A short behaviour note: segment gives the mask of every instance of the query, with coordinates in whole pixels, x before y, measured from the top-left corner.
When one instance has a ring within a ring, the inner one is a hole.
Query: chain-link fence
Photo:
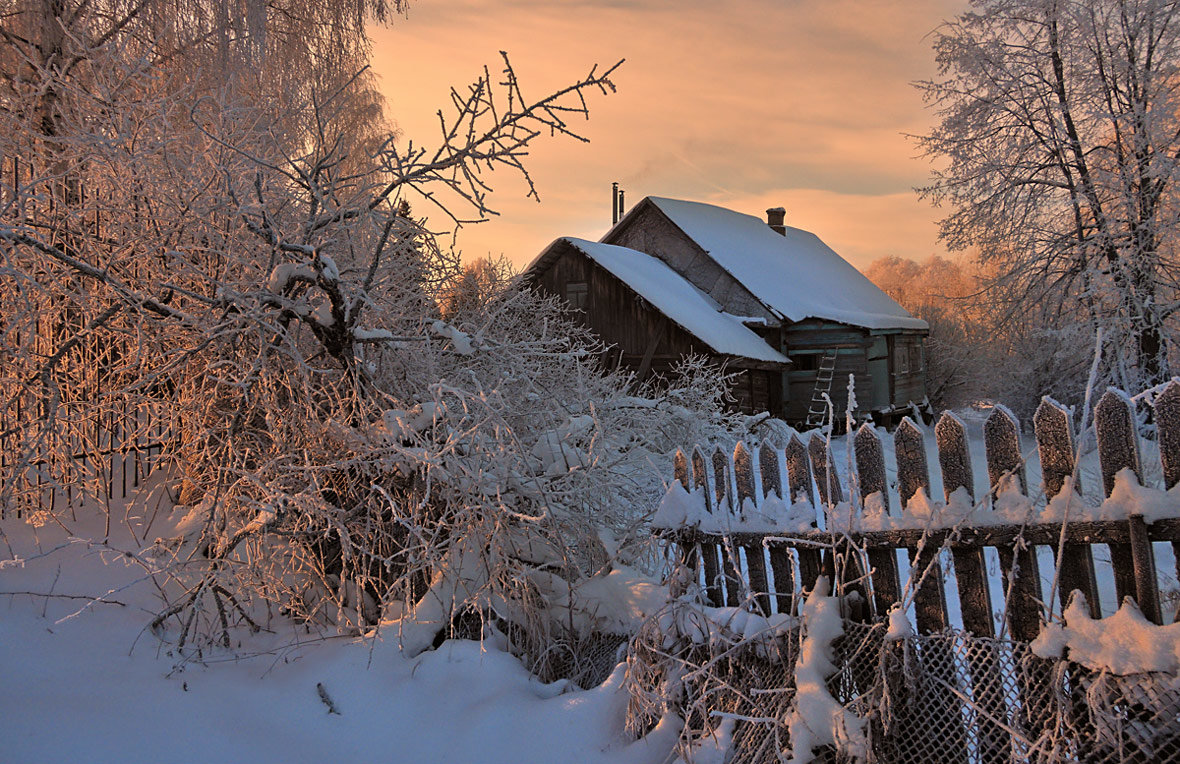
[[[1081,762],[1180,762],[1180,677],[1167,674],[1114,675],[1090,670],[1069,661],[1037,658],[1026,643],[974,637],[958,631],[886,641],[886,626],[846,623],[844,635],[834,643],[839,670],[828,680],[828,691],[848,712],[864,721],[859,731],[836,731],[836,744],[816,753],[816,762],[842,762],[856,759],[893,764],[983,764]],[[693,643],[692,635],[668,633],[668,619],[650,622],[632,643],[628,680],[631,699],[628,724],[633,733],[643,734],[670,709],[686,720],[681,753],[690,762],[696,740],[717,733],[728,720],[732,762],[779,762],[790,749],[786,721],[795,700],[794,678],[801,636],[796,628],[770,637],[725,639],[713,634],[707,644]]]

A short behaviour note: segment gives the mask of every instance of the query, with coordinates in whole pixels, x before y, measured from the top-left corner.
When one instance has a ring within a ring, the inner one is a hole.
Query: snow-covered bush
[[[251,19],[277,34],[245,37],[209,18],[145,47],[161,30],[155,2],[109,15],[102,6],[59,19],[72,33],[29,46],[8,43],[2,54],[16,72],[0,109],[0,155],[8,159],[0,223],[0,331],[6,339],[0,373],[5,458],[0,503],[8,513],[57,493],[48,521],[70,525],[77,511],[105,511],[109,452],[157,441],[181,505],[168,533],[133,515],[108,518],[161,538],[141,555],[166,600],[152,626],[184,647],[212,640],[229,646],[231,630],[280,612],[353,630],[393,617],[416,647],[466,613],[488,614],[521,627],[554,620],[544,611],[555,605],[572,630],[595,620],[573,600],[620,563],[644,563],[643,513],[658,497],[670,450],[739,424],[715,408],[726,387],[719,372],[692,361],[658,396],[599,366],[600,348],[551,302],[498,278],[457,309],[445,299],[463,288],[459,263],[407,201],[455,221],[489,214],[482,170],[500,167],[527,174],[519,159],[541,131],[572,135],[568,119],[586,114],[585,95],[611,89],[610,72],[594,72],[544,100],[527,101],[506,59],[499,79],[487,72],[453,101],[438,149],[427,150],[381,133],[372,81],[346,65],[363,61],[363,41],[342,52],[329,32],[308,40],[307,68],[294,71],[282,19]],[[48,33],[32,3],[13,16],[33,36]]]

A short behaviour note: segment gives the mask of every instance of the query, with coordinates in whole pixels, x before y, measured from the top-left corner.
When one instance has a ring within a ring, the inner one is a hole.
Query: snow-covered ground
[[[650,764],[667,761],[679,729],[667,723],[639,742],[624,733],[625,696],[621,667],[599,688],[583,691],[561,682],[544,685],[531,677],[519,661],[490,642],[452,641],[410,660],[399,650],[396,633],[369,638],[321,637],[280,618],[271,622],[272,632],[251,637],[233,650],[183,662],[144,627],[161,603],[139,567],[118,551],[133,548],[132,536],[116,523],[109,549],[67,539],[60,529],[30,526],[10,518],[0,528],[8,540],[0,545],[0,628],[0,763],[9,764],[60,762],[440,762],[596,762]],[[320,686],[339,713],[330,713],[318,690]],[[89,596],[104,595],[111,603],[93,603]],[[10,592],[53,593],[52,598]]]

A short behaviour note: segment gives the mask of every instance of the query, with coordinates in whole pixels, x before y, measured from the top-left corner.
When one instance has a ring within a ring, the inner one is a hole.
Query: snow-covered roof
[[[647,197],[655,206],[768,308],[791,321],[816,318],[874,329],[928,329],[927,323],[913,316],[811,232],[787,226],[785,236],[774,231],[760,218],[709,204],[658,197]]]
[[[675,323],[718,353],[761,361],[788,364],[789,360],[741,322],[739,318],[722,312],[718,304],[657,258],[632,249],[565,236],[551,244],[534,263],[538,262],[562,242],[571,245],[624,283]]]

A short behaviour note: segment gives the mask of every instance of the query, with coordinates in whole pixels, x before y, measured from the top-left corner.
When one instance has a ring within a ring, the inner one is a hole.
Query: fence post
[[[832,506],[844,500],[842,488],[837,474],[832,456],[825,437],[817,432],[813,432],[808,441],[808,449],[813,470],[821,501],[826,506]]]
[[[777,613],[791,613],[794,594],[794,568],[790,552],[785,546],[773,545],[768,550],[771,570],[773,574],[776,606]],[[778,453],[771,443],[764,441],[759,449],[759,461],[764,497],[769,497],[772,491],[779,500],[783,499],[782,477],[778,459]]]
[[[770,612],[769,593],[765,560],[762,545],[759,543],[742,546],[748,573],[748,581],[753,606],[757,612],[767,616]],[[739,511],[744,512],[747,500],[752,504],[756,503],[754,472],[752,456],[743,442],[739,441],[735,446],[733,461]]]
[[[1094,420],[1105,496],[1109,497],[1114,490],[1116,474],[1125,469],[1131,469],[1136,480],[1142,483],[1142,470],[1133,404],[1124,392],[1110,387],[1095,406]],[[1128,519],[1131,543],[1109,544],[1119,602],[1129,595],[1134,595],[1145,617],[1157,624],[1161,621],[1153,555],[1142,515],[1131,515]]]
[[[794,587],[794,567],[790,551],[787,547],[780,545],[772,545],[767,550],[774,582],[776,613],[790,613],[793,607]],[[758,454],[764,499],[774,493],[777,499],[782,500],[783,495],[782,478],[782,471],[779,464],[777,450],[769,441],[763,441]]]
[[[811,489],[812,475],[807,450],[796,434],[792,433],[784,452],[788,481],[788,503],[803,501],[812,507],[812,527],[816,525],[815,507]],[[801,586],[804,591],[810,590],[823,571],[823,559],[820,550],[812,547],[799,547],[797,551],[800,570]]]
[[[693,572],[695,581],[699,571],[700,557],[697,543],[689,541],[682,536],[678,542],[680,549],[680,561],[683,566]],[[677,447],[673,460],[673,475],[676,482],[680,483],[686,492],[691,492],[690,476],[688,460],[683,451]]]
[[[1038,635],[1042,621],[1039,567],[1035,547],[1024,542],[1023,537],[1018,537],[1013,548],[997,548],[1008,598],[1004,607],[1013,638],[1024,641],[1032,641]],[[1026,491],[1026,483],[1019,443],[1019,423],[1007,409],[998,406],[985,424],[985,448],[990,484],[989,492],[993,501],[1003,488],[1001,482],[1012,476],[1016,476],[1015,487],[1023,495]]]
[[[884,451],[879,437],[871,424],[865,423],[856,433],[853,444],[862,505],[865,499],[875,493],[880,493],[885,512],[889,512],[889,496],[885,473]],[[900,586],[895,552],[891,549],[869,549],[867,555],[872,570],[871,577],[874,593],[874,603],[877,617],[883,617],[900,598]]]
[[[718,514],[725,514],[727,522],[722,525],[723,539],[720,545],[721,550],[722,566],[727,606],[736,607],[740,601],[740,576],[737,568],[738,562],[735,558],[737,548],[732,545],[732,538],[726,526],[732,521],[736,513],[733,506],[732,495],[729,489],[730,462],[728,456],[717,446],[712,455],[712,462],[714,474],[714,488]]]
[[[706,597],[710,604],[716,607],[723,606],[722,591],[720,581],[720,564],[719,549],[717,543],[707,543],[702,541],[699,546],[705,573],[705,584]],[[708,483],[708,472],[706,459],[699,446],[694,446],[692,457],[692,467],[694,486],[702,495],[708,512],[712,514],[714,510],[713,498]]]
[[[1063,489],[1067,477],[1072,481],[1074,494],[1070,499],[1075,500],[1082,495],[1081,480],[1074,480],[1076,447],[1069,409],[1047,395],[1042,400],[1033,417],[1034,430],[1038,446],[1046,502],[1052,501]],[[1059,601],[1063,609],[1068,606],[1072,591],[1079,590],[1084,596],[1093,619],[1101,618],[1101,608],[1090,545],[1066,541],[1060,550],[1053,550],[1061,555],[1058,589]]]
[[[1180,483],[1180,381],[1172,379],[1155,399],[1153,404],[1165,491]],[[1180,542],[1173,542],[1172,546],[1176,562],[1176,574],[1180,578]],[[1179,608],[1176,615],[1180,616]]]

